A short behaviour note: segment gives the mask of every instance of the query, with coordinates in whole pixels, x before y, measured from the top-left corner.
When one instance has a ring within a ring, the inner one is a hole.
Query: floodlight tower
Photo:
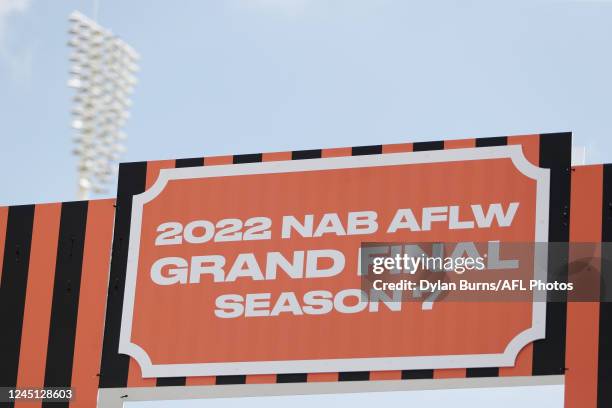
[[[106,192],[105,185],[109,184],[113,179],[120,156],[126,150],[122,142],[127,136],[122,130],[129,116],[130,100],[136,81],[137,62],[140,57],[133,48],[112,33],[81,13],[74,11],[69,18],[70,25],[68,46],[72,47],[69,86],[76,90],[72,112],[72,128],[76,131],[74,153],[78,158],[78,199],[87,199],[91,191],[98,193]]]

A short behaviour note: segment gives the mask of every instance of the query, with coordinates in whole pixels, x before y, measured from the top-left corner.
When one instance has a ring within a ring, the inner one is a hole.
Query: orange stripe
[[[565,407],[597,407],[598,358],[599,326],[599,302],[568,302],[566,337],[566,369]],[[603,172],[602,166],[582,166],[572,169],[570,224],[570,242],[599,242],[601,238],[601,228]],[[595,254],[581,254],[581,249],[587,249],[580,245],[576,245],[570,252],[570,263],[586,255],[597,259],[602,255],[598,247]],[[598,271],[601,266],[599,260],[592,270]]]
[[[292,152],[275,152],[271,153],[263,153],[262,156],[262,160],[263,162],[276,161],[280,161],[291,160],[292,156]]]
[[[519,144],[522,145],[523,153],[527,159],[534,165],[539,166],[539,139],[538,135],[521,135],[517,136],[511,136],[507,138],[507,145],[515,145]]]
[[[323,149],[322,152],[322,156],[323,158],[332,157],[340,157],[351,156],[352,154],[352,148],[348,147],[350,148],[339,148]]]
[[[233,156],[229,155],[227,156],[221,156],[205,157],[204,160],[204,164],[205,166],[214,165],[221,165],[232,164],[233,162]]]
[[[0,281],[2,277],[2,270],[4,250],[6,233],[6,229],[8,213],[8,207],[0,207]]]
[[[592,165],[588,166],[579,166],[572,168],[570,223],[570,241],[575,242],[600,242],[602,233],[601,216],[602,209],[601,207],[603,191],[602,192],[603,180],[603,166],[599,165]]]
[[[455,378],[465,378],[466,376],[466,369],[437,369],[435,370],[434,371],[434,379]]]
[[[338,375],[337,371],[332,373],[309,373],[307,376],[307,382],[334,382],[338,381]]]
[[[160,161],[155,161],[147,162],[146,187],[147,190],[154,184],[157,179],[159,175],[160,170],[168,168],[175,168],[175,160],[162,160]]]
[[[186,380],[186,385],[215,385],[216,381],[216,377],[214,376],[202,376],[198,377],[187,377]]]
[[[599,310],[599,304],[595,302],[568,302],[566,351],[565,394],[565,407],[572,408],[580,408],[597,407],[598,356]]]
[[[115,200],[93,200],[89,202],[83,254],[83,260],[77,322],[71,383],[75,391],[75,398],[70,407],[91,407],[96,406],[100,367],[107,287],[109,272]]]
[[[17,387],[44,387],[45,366],[46,360],[54,280],[61,210],[61,203],[36,205],[34,219],[26,295],[24,317],[20,349]],[[34,403],[15,403],[16,407],[23,406],[23,407],[42,406],[39,401]]]
[[[411,152],[413,151],[413,147],[412,143],[402,143],[400,144],[393,144],[383,145],[382,148],[382,152],[385,153],[392,153]]]
[[[470,148],[475,147],[475,139],[459,139],[457,140],[448,140],[444,141],[444,149]]]
[[[278,377],[274,374],[264,374],[262,375],[247,375],[246,378],[246,384],[271,384],[276,383],[276,377]]]
[[[370,380],[401,380],[402,378],[402,374],[401,370],[396,370],[392,371],[371,371],[370,374]]]

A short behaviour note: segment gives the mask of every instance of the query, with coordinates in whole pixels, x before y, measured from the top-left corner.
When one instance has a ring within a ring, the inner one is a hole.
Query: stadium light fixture
[[[108,184],[113,180],[121,154],[125,152],[124,142],[126,135],[122,130],[129,116],[130,98],[135,86],[139,55],[134,49],[110,31],[77,11],[73,11],[69,17],[70,27],[68,44],[72,51],[69,59],[71,64],[68,86],[75,89],[72,111],[72,128],[76,131],[73,153],[78,159],[78,199],[88,199],[90,192],[104,193]]]

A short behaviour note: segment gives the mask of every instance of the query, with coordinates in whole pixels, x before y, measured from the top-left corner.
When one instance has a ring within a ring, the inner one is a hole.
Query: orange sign
[[[547,242],[549,170],[538,168],[526,160],[519,145],[406,153],[165,169],[151,188],[133,199],[129,252],[119,351],[138,360],[144,377],[274,373],[512,366],[519,351],[530,342],[544,337],[546,303],[539,302],[440,303],[426,309],[416,302],[392,302],[361,290],[359,253],[362,242]],[[546,256],[534,260],[535,264],[546,265]]]

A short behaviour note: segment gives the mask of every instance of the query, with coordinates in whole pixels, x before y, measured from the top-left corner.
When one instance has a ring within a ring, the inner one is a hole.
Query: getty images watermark
[[[359,266],[362,294],[385,301],[398,302],[410,301],[423,302],[431,306],[434,302],[515,301],[523,302],[610,301],[612,285],[612,245],[608,243],[503,243],[498,241],[476,242],[464,242],[442,243],[421,242],[417,243],[363,243],[360,249]]]

